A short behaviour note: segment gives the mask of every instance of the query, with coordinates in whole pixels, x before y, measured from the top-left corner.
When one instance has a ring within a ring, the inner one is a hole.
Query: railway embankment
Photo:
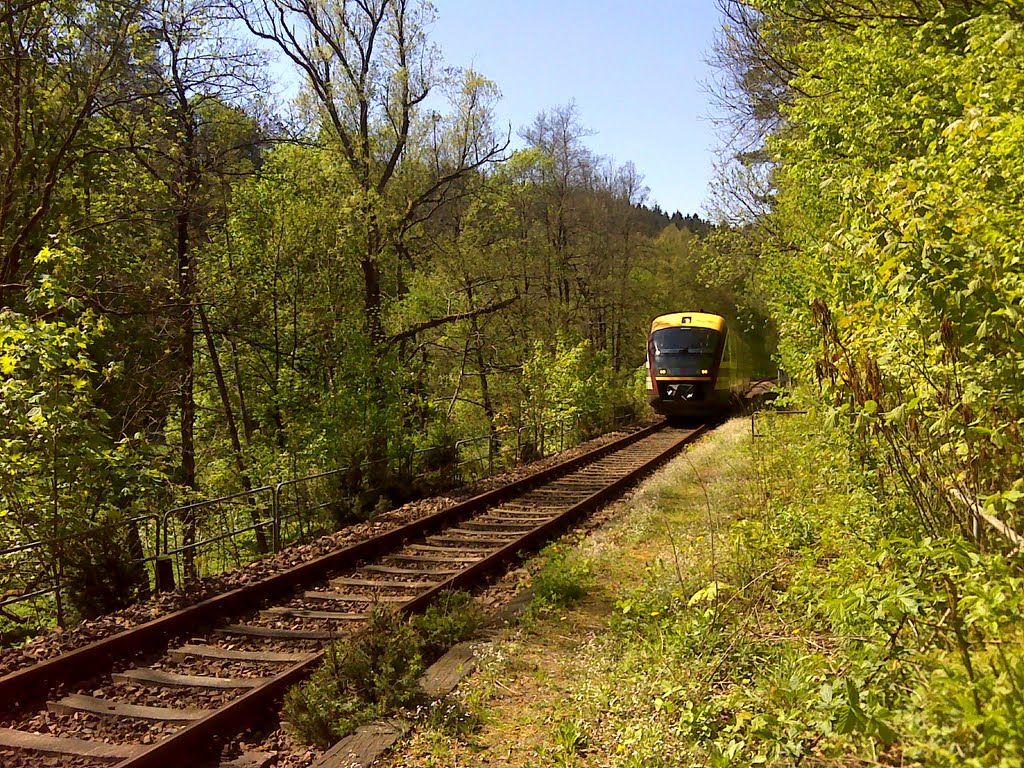
[[[1019,556],[994,548],[985,553],[963,538],[921,535],[910,513],[841,437],[811,414],[758,417],[754,439],[750,420],[733,420],[697,444],[621,503],[609,524],[585,536],[570,552],[557,548],[532,569],[541,597],[525,621],[477,649],[477,669],[442,706],[460,717],[429,716],[398,746],[388,768],[480,764],[495,766],[554,765],[638,766],[803,764],[808,765],[1018,765],[1023,749],[1019,711],[1024,684],[1024,633],[1020,624]]]
[[[66,766],[117,760],[120,768],[180,764],[205,765],[206,756],[225,765],[264,760],[264,753],[237,753],[241,746],[223,739],[266,722],[280,697],[290,690],[285,709],[298,732],[324,746],[346,734],[323,691],[357,695],[382,711],[406,697],[395,695],[392,675],[376,677],[378,650],[404,671],[402,678],[413,691],[423,658],[439,653],[458,638],[441,631],[450,619],[428,621],[421,631],[408,626],[396,613],[415,614],[449,597],[452,589],[476,585],[593,510],[616,498],[647,473],[667,461],[705,431],[704,427],[678,431],[659,422],[427,516],[169,615],[0,678],[9,712],[0,732],[3,765],[36,765],[43,754],[50,764]],[[316,670],[323,685],[302,690],[292,687]],[[399,629],[409,635],[405,653],[392,657]],[[354,727],[378,709],[362,707],[346,722]],[[394,625],[376,627],[375,616]],[[322,647],[326,641],[339,641],[329,651]],[[33,709],[46,698],[45,709]]]

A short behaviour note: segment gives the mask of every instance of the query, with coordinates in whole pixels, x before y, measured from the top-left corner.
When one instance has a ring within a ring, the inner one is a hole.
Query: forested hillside
[[[185,579],[203,573],[188,545],[221,531],[214,509],[163,516],[183,504],[343,467],[353,470],[332,480],[364,510],[409,496],[413,452],[434,469],[451,463],[457,440],[487,434],[483,455],[500,465],[507,440],[527,456],[548,422],[585,436],[638,403],[636,379],[648,319],[669,306],[735,307],[748,329],[764,330],[760,304],[744,300],[753,262],[698,217],[649,208],[640,171],[589,151],[583,119],[573,108],[538,104],[538,117],[522,129],[494,122],[499,85],[443,59],[429,39],[432,8],[409,0],[249,3],[244,0],[6,2],[0,15],[0,549],[111,525],[84,543],[63,542],[18,555],[0,592],[34,591],[59,578],[72,584],[71,605],[36,604],[36,619],[54,613],[62,623],[122,604],[148,589],[149,580],[134,564],[154,535],[176,535]],[[301,89],[290,104],[271,100],[282,65],[291,66]],[[257,527],[245,546],[266,551],[268,531]],[[523,149],[509,150],[516,129]],[[23,628],[26,616],[5,614]],[[268,52],[283,63],[268,69]]]

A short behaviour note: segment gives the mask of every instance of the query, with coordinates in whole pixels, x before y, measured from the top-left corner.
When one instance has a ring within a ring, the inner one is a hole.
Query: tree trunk
[[[273,418],[275,426],[275,441],[278,448],[281,452],[286,448],[286,444],[283,417],[281,409],[280,384],[281,379],[282,357],[279,296],[278,292],[279,278],[279,261],[275,261],[272,300],[274,331],[274,349]]]
[[[244,389],[239,356],[235,340],[229,341],[232,358],[232,364],[236,394],[238,398],[239,406],[246,446],[250,447],[252,443],[252,437],[255,430],[255,425],[249,411]]]
[[[179,398],[180,406],[180,438],[181,444],[180,483],[192,491],[196,490],[195,449],[194,439],[195,421],[194,382],[194,279],[191,261],[189,234],[189,212],[187,204],[181,204],[176,216],[176,246],[178,262],[178,293],[181,306],[180,319],[180,348],[179,361],[181,382]],[[194,545],[196,541],[197,520],[193,510],[189,509],[182,515],[183,533],[183,569],[185,581],[192,581],[196,578]]]
[[[492,470],[500,448],[497,431],[495,410],[490,395],[487,368],[483,352],[484,338],[480,328],[477,315],[470,317],[472,335],[475,341],[475,355],[481,391],[481,402],[488,424],[488,445],[489,465]],[[471,280],[467,278],[466,288],[468,303],[468,307],[471,312],[476,309],[474,299],[473,289]]]
[[[250,519],[254,527],[258,554],[264,554],[269,551],[265,531],[262,527],[258,509],[251,495],[253,486],[244,461],[237,423],[231,403],[227,386],[207,315],[200,304],[197,308],[201,324],[208,348],[219,394],[221,399],[232,445],[235,463],[242,486],[247,495]]]
[[[372,357],[368,382],[369,392],[368,405],[371,410],[370,416],[374,421],[367,436],[367,490],[371,492],[369,498],[374,503],[386,492],[388,484],[388,436],[378,417],[387,408],[388,398],[386,378],[383,370],[387,355],[382,316],[382,296],[379,258],[382,250],[381,233],[372,220],[368,225],[367,254],[361,261],[364,283],[364,297],[365,327]]]

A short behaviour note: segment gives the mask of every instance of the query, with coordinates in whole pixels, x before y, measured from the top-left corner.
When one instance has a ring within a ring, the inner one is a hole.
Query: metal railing
[[[950,496],[965,507],[970,517],[970,524],[969,535],[972,541],[981,548],[985,548],[985,538],[986,528],[1000,537],[1006,548],[1008,557],[1014,557],[1024,552],[1024,537],[1008,524],[986,510],[980,502],[971,499],[961,490],[954,488],[950,488],[946,490]]]
[[[274,486],[265,485],[253,489],[175,507],[162,513],[158,546],[159,556],[168,559],[173,566],[174,578],[167,583],[166,571],[153,575],[156,589],[170,589],[174,582],[184,583],[235,568],[271,552],[274,499]]]
[[[77,579],[75,564],[102,566],[103,551],[96,552],[90,544],[104,535],[121,541],[132,555],[127,564],[143,571],[153,568],[159,553],[161,515],[147,513],[92,527],[83,531],[20,543],[0,549],[0,616],[14,624],[28,623],[43,615],[51,615],[58,626],[66,626],[68,615],[67,591]]]
[[[370,518],[385,497],[367,478],[390,473],[413,481],[430,480],[433,487],[453,487],[552,454],[633,420],[633,413],[613,412],[610,417],[587,413],[519,426],[499,428],[493,433],[461,439],[452,446],[436,446],[414,450],[389,462],[386,472],[371,472],[372,464],[365,462],[173,507],[162,512],[139,515],[64,536],[21,543],[0,550],[0,616],[16,623],[48,615],[61,626],[67,626],[68,569],[73,560],[72,551],[83,552],[102,539],[129,548],[128,564],[137,569],[137,588],[142,595],[237,568],[295,543],[312,540],[356,520]]]

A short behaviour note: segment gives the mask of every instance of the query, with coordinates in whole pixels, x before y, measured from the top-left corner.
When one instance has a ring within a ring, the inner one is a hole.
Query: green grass
[[[875,475],[842,436],[807,416],[758,420],[763,438],[751,441],[748,422],[732,421],[644,486],[615,523],[590,536],[575,549],[555,548],[540,560],[534,575],[557,586],[543,593],[563,596],[575,581],[587,587],[554,610],[535,611],[529,622],[493,647],[458,696],[472,697],[482,723],[478,731],[451,736],[422,729],[392,766],[451,766],[473,764],[473,756],[485,750],[490,765],[725,766],[794,765],[1017,766],[1024,752],[1024,638],[1019,619],[1024,603],[1024,583],[1001,556],[979,554],[957,538],[926,538],[913,530],[898,492],[874,487]],[[568,576],[573,563],[585,564],[586,578]]]

